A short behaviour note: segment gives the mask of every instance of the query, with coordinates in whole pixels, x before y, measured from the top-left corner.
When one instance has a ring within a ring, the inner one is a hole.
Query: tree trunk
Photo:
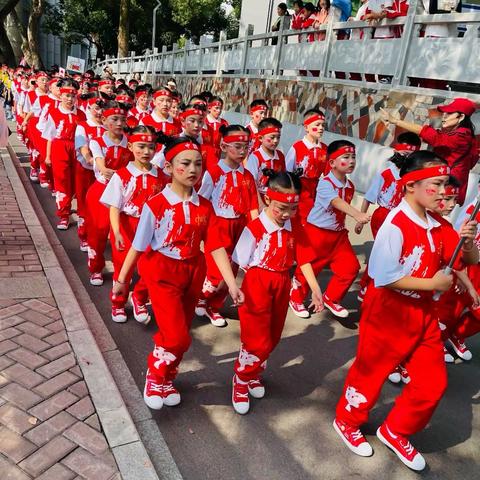
[[[30,47],[31,59],[31,66],[39,69],[43,68],[43,63],[40,57],[39,50],[39,43],[38,39],[39,33],[39,26],[41,17],[44,11],[45,4],[44,0],[32,0],[30,13],[28,22],[27,33],[28,42]]]
[[[15,54],[5,29],[4,23],[7,16],[15,7],[19,2],[19,0],[0,0],[0,49],[2,58],[2,62],[7,64],[10,66],[15,66],[16,62]]]
[[[7,35],[14,51],[16,63],[19,63],[23,56],[30,65],[31,57],[25,27],[20,20],[16,11],[14,8],[7,17],[4,23]]]
[[[128,41],[129,31],[129,0],[120,0],[120,13],[118,35],[117,39],[118,41],[118,57],[127,57],[129,49]]]

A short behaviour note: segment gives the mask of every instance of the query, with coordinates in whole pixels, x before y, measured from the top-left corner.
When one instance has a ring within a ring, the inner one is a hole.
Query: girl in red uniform
[[[328,265],[333,273],[323,298],[325,306],[336,316],[340,318],[345,318],[350,314],[340,303],[357,276],[360,266],[348,237],[348,231],[345,227],[346,214],[352,217],[358,222],[367,223],[371,217],[350,205],[354,194],[354,185],[347,177],[354,169],[356,164],[355,147],[351,142],[341,140],[332,142],[328,147],[327,153],[331,170],[329,174],[320,180],[317,187],[315,202],[307,218],[307,222],[303,230],[303,234],[307,239],[314,259],[312,265],[316,276]],[[300,268],[297,268],[292,281],[292,288],[290,296],[290,306],[295,314],[301,318],[308,318],[310,315],[304,304],[307,293],[307,282]],[[297,254],[302,254],[300,247]]]
[[[143,86],[136,89],[135,94],[136,105],[128,112],[128,116],[133,116],[140,123],[146,116],[150,114],[149,103],[149,90]]]
[[[180,403],[180,394],[173,384],[180,363],[191,342],[189,331],[205,276],[205,260],[200,248],[201,242],[207,240],[207,229],[214,227],[215,216],[210,202],[197,194],[193,187],[200,179],[202,171],[202,159],[198,143],[185,138],[159,138],[165,145],[166,167],[171,176],[171,184],[166,186],[161,193],[148,200],[144,206],[133,242],[113,288],[113,294],[126,296],[128,289],[128,279],[137,260],[141,256],[138,266],[140,275],[147,285],[158,329],[154,336],[154,350],[149,354],[144,395],[145,402],[151,409],[160,409],[163,405],[172,406]]]
[[[256,137],[260,146],[250,154],[247,160],[246,167],[254,177],[258,191],[261,197],[265,194],[268,179],[263,173],[263,169],[269,169],[278,172],[286,170],[285,157],[282,151],[278,149],[280,143],[282,123],[274,118],[264,118],[259,124],[259,128]]]
[[[304,113],[304,121],[305,135],[303,139],[294,143],[288,152],[285,159],[287,171],[294,171],[301,168],[303,172],[301,177],[302,187],[298,212],[293,221],[294,228],[298,226],[304,226],[308,215],[314,204],[317,185],[322,175],[328,173],[326,154],[327,152],[327,146],[321,140],[324,131],[325,123],[325,117],[323,112],[317,109],[311,109]]]
[[[124,132],[126,113],[117,102],[111,101],[105,104],[102,114],[102,121],[106,130],[101,136],[91,140],[89,145],[94,161],[94,172],[96,180],[89,189],[86,196],[86,222],[88,249],[88,265],[90,273],[90,283],[95,286],[103,285],[103,278],[102,271],[105,265],[104,252],[110,228],[109,209],[100,203],[100,199],[109,180],[118,169],[126,166],[132,158],[132,152],[127,148],[128,140]]]
[[[146,115],[140,120],[140,124],[153,127],[158,132],[162,132],[167,135],[171,136],[179,134],[181,130],[179,123],[172,118],[169,113],[172,103],[172,93],[166,86],[154,91],[153,100],[154,109],[150,114]]]
[[[166,184],[166,176],[150,163],[155,151],[156,135],[152,127],[139,126],[134,128],[128,139],[128,148],[132,151],[134,159],[125,167],[121,168],[114,173],[99,201],[109,209],[110,225],[110,239],[112,251],[112,258],[114,269],[113,280],[116,281],[136,231],[143,206],[150,198],[160,192]],[[148,298],[148,291],[141,277],[134,288],[131,300],[133,308],[134,318],[141,323],[148,323],[150,319],[146,305]],[[129,296],[121,295],[112,295],[112,320],[119,323],[124,323],[128,319],[124,308]],[[129,284],[131,279],[131,275],[126,279]]]
[[[228,126],[228,122],[221,117],[224,104],[223,100],[219,96],[215,96],[208,102],[208,113],[205,119],[205,128],[208,132],[207,136],[211,145],[215,150],[217,157],[220,157],[221,153],[221,149],[220,145],[222,137],[220,130],[221,126]],[[206,142],[206,138],[204,135],[204,142]]]
[[[249,218],[254,220],[258,215],[258,197],[254,178],[249,171],[244,168],[242,163],[248,150],[249,133],[244,127],[237,125],[219,127],[222,137],[221,148],[225,155],[224,159],[220,160],[217,165],[212,166],[205,172],[199,194],[212,202],[217,219],[218,231],[214,234],[220,238],[229,257],[230,258],[241,234]],[[221,327],[228,325],[219,311],[225,300],[227,292],[223,282],[223,278],[211,254],[206,253],[207,273],[202,291],[202,296],[196,308],[196,315],[206,315],[214,326]]]
[[[252,152],[260,147],[260,142],[257,137],[260,122],[267,116],[268,107],[267,102],[263,99],[256,99],[251,102],[249,110],[251,120],[246,126],[250,133],[250,141],[249,152]]]
[[[49,109],[42,135],[47,141],[45,163],[52,166],[55,193],[56,197],[57,215],[59,219],[56,229],[63,230],[68,229],[72,201],[75,191],[75,171],[76,167],[75,138],[75,131],[78,124],[86,119],[85,114],[77,109],[75,105],[78,85],[72,81],[62,79],[59,83],[60,93],[60,104],[57,108]]]
[[[231,296],[235,303],[242,304],[239,309],[241,337],[241,348],[234,367],[235,374],[233,378],[232,403],[236,413],[247,414],[250,405],[249,394],[255,398],[262,398],[265,394],[265,389],[260,376],[265,369],[267,360],[280,340],[288,308],[288,294],[290,286],[289,269],[293,266],[295,245],[290,219],[296,214],[301,186],[300,179],[296,173],[267,171],[268,181],[265,199],[267,206],[260,215],[245,227],[235,248],[232,258],[234,262],[246,271],[241,290],[237,286],[230,262],[224,248],[218,248],[212,243],[205,246],[211,251],[228,286]],[[321,291],[307,257],[298,260],[312,290],[312,305],[316,312],[321,311],[323,307]]]
[[[445,275],[440,269],[449,262],[458,240],[428,214],[427,209],[435,209],[442,200],[450,169],[445,162],[428,150],[411,153],[400,173],[404,187],[404,199],[389,215],[379,231],[370,257],[369,270],[375,286],[368,289],[362,309],[360,335],[356,358],[347,375],[343,394],[337,405],[334,428],[351,451],[362,456],[371,456],[373,451],[358,427],[367,421],[369,412],[376,402],[387,376],[398,365],[404,362],[412,380],[403,388],[387,418],[377,431],[379,440],[394,451],[402,462],[413,470],[420,471],[425,467],[425,460],[407,438],[424,428],[429,421],[446,388],[447,379],[440,332],[432,303],[432,291],[447,291],[452,284],[452,275]],[[478,251],[473,243],[475,223],[464,225],[459,234],[467,238],[462,253],[463,262],[470,263],[478,262]],[[455,268],[460,270],[462,261],[458,258]]]
[[[103,102],[98,96],[98,94],[90,94],[90,96],[86,101],[86,121],[80,122],[77,126],[75,133],[75,147],[77,159],[75,178],[75,193],[77,201],[77,213],[78,217],[77,224],[78,235],[80,242],[80,251],[88,252],[88,246],[86,229],[85,225],[86,211],[86,207],[85,203],[88,190],[95,180],[95,176],[93,170],[94,159],[89,147],[90,141],[94,138],[100,137],[104,131],[104,127],[102,121],[102,108]]]

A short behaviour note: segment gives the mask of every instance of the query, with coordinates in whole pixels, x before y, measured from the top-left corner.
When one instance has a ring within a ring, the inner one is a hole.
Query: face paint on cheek
[[[177,174],[182,175],[185,173],[185,168],[180,166],[181,167],[176,167],[175,170]]]
[[[441,210],[445,209],[446,205],[444,202],[445,201],[440,201],[439,205],[438,206],[439,209]]]
[[[437,192],[437,190],[433,188],[426,188],[425,192],[426,192],[427,195],[432,196],[436,194]]]
[[[312,127],[311,130],[314,134],[315,133],[319,131],[319,128],[317,127]]]

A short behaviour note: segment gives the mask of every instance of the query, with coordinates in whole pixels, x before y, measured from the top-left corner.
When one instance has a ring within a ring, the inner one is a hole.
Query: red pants
[[[267,359],[279,342],[283,330],[288,309],[288,294],[290,287],[290,278],[288,272],[274,272],[254,267],[248,270],[244,279],[242,289],[245,295],[245,303],[239,308],[241,339],[241,347],[238,358],[235,362],[234,369],[237,376],[243,381],[247,381],[257,378],[265,368]]]
[[[79,239],[83,241],[87,241],[86,226],[85,228],[86,208],[86,197],[88,190],[95,180],[93,170],[89,170],[85,168],[77,160],[75,179],[75,194],[77,201],[77,207],[78,223],[77,221]]]
[[[387,376],[401,363],[405,366],[411,378],[410,383],[404,386],[386,420],[392,431],[400,435],[409,436],[423,429],[429,421],[447,386],[447,376],[437,319],[432,314],[432,302],[428,300],[415,300],[386,288],[368,288],[362,311],[358,348],[355,360],[348,373],[342,396],[337,405],[336,414],[338,418],[355,427],[359,426],[367,421],[369,412],[376,402]]]
[[[87,214],[86,219],[86,224],[88,248],[88,268],[91,273],[101,273],[105,265],[104,251],[106,246],[110,228],[109,209],[100,203],[100,198],[105,189],[106,185],[99,182],[95,181],[87,192],[85,205]]]
[[[375,239],[380,228],[384,222],[386,218],[390,212],[390,210],[379,206],[374,212],[371,218],[370,225],[373,237]],[[361,288],[362,289],[367,287],[371,280],[368,273],[368,263],[359,283]]]
[[[115,245],[115,237],[113,231],[110,231],[110,240],[112,252],[112,260],[114,268],[113,279],[117,280],[118,276],[131,245],[138,225],[139,218],[133,217],[122,213],[120,216],[120,232],[124,241],[124,250],[118,250]],[[145,304],[148,300],[148,291],[144,282],[141,277],[140,277],[133,290],[133,294],[140,304]],[[128,293],[126,296],[122,295],[116,295],[115,297],[111,296],[112,305],[118,308],[124,307],[128,299]],[[130,275],[124,280],[128,283],[130,282],[133,275],[133,270]]]
[[[329,299],[335,303],[340,303],[357,276],[360,266],[349,240],[347,230],[338,231],[334,231],[323,229],[307,224],[304,230],[304,234],[308,240],[309,244],[309,248],[315,252],[315,260],[311,262],[316,277],[325,267],[329,266],[333,273],[325,292]],[[292,301],[296,303],[302,303],[304,302],[309,290],[308,284],[298,264],[292,282],[292,288],[290,296]]]
[[[73,141],[55,139],[52,141],[51,154],[52,168],[54,184],[54,188],[56,192],[56,196],[57,216],[62,219],[70,217],[71,209],[71,205],[75,190],[75,172],[77,160]]]
[[[27,140],[26,144],[30,154],[30,165],[32,169],[39,169],[39,153],[36,147],[36,141],[35,136],[39,132],[36,126],[38,122],[38,118],[34,117],[31,117],[27,125],[26,132],[26,136]]]
[[[227,295],[227,287],[223,282],[223,278],[211,254],[206,252],[205,259],[206,257],[207,272],[202,291],[202,297],[207,300],[209,306],[218,311],[222,307]],[[244,228],[247,222],[245,217],[230,219],[217,217],[217,222],[218,228],[215,233],[218,237],[215,242],[223,246],[230,258]],[[238,266],[234,263],[232,266],[235,276],[238,270]]]
[[[480,309],[474,309],[470,308],[465,313],[460,319],[453,332],[455,336],[463,341],[465,339],[475,335],[480,332]]]
[[[167,257],[156,251],[147,251],[141,257],[138,264],[139,271],[147,286],[149,292],[153,310],[158,327],[158,331],[153,337],[155,347],[148,357],[148,367],[150,371],[161,379],[171,380],[175,378],[180,363],[191,342],[190,331],[191,324],[203,284],[206,269],[203,255],[187,260],[177,260]]]
[[[42,137],[39,131],[35,138],[36,148],[39,153],[39,179],[40,183],[48,183],[50,189],[53,189],[53,178],[52,169],[50,165],[46,165],[45,161],[46,157],[46,153],[47,141]]]

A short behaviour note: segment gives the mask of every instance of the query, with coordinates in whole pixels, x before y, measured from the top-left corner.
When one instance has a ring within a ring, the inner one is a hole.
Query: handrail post
[[[203,56],[203,46],[205,42],[205,38],[203,35],[200,37],[199,44],[199,51],[197,73],[200,74],[203,72],[202,66]]]
[[[144,68],[143,79],[145,81],[146,81],[146,77],[148,73],[148,61],[149,49],[147,48],[145,52]]]
[[[175,71],[175,53],[177,49],[177,43],[173,43],[172,46],[172,55],[171,70],[171,74],[173,75]]]
[[[190,40],[186,39],[183,51],[183,56],[182,69],[182,73],[185,74],[186,72],[186,67],[188,51],[189,41]]]
[[[325,47],[325,51],[324,56],[322,62],[322,66],[320,74],[320,78],[324,79],[328,77],[329,69],[328,64],[331,51],[334,41],[336,41],[336,35],[333,27],[334,23],[334,19],[333,15],[331,15],[327,27],[326,36],[324,41],[326,42]]]
[[[135,52],[134,51],[130,52],[130,54],[131,59],[130,60],[130,74],[131,76],[134,72],[134,62],[133,57],[135,56]]]
[[[163,74],[164,72],[164,68],[165,58],[167,54],[167,47],[168,46],[164,45],[162,47],[162,53],[161,64],[160,73]]]
[[[415,20],[417,5],[417,0],[410,0],[409,7],[402,34],[402,40],[394,75],[392,81],[392,87],[396,87],[401,85],[405,85],[406,81],[405,75],[406,67],[406,63],[408,58],[408,54],[414,31]]]
[[[218,46],[218,56],[217,61],[216,76],[220,76],[223,69],[222,67],[223,61],[223,42],[226,38],[226,33],[222,30],[220,33],[219,37]]]
[[[241,71],[242,75],[247,73],[247,69],[248,51],[250,45],[249,36],[254,34],[254,26],[250,23],[245,30],[244,45],[242,60],[242,64]]]
[[[274,72],[273,72],[276,77],[280,74],[280,65],[282,52],[283,48],[284,38],[283,32],[284,34],[284,21],[280,21],[280,28],[278,32],[276,50],[275,55]]]

